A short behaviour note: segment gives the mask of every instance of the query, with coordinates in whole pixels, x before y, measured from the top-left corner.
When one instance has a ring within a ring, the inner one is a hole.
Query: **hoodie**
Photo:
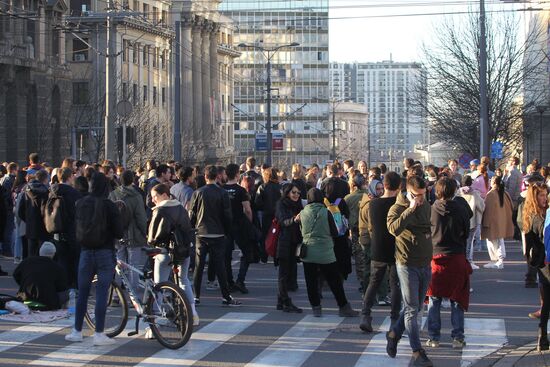
[[[25,189],[25,193],[22,201],[19,207],[18,214],[19,218],[26,223],[26,235],[28,239],[37,240],[47,240],[51,237],[47,232],[45,228],[42,216],[42,210],[48,198],[48,187],[37,180],[33,180],[28,183]]]
[[[390,209],[388,213],[387,220],[388,230],[396,239],[396,262],[399,264],[414,267],[422,267],[429,266],[432,258],[431,224],[430,219],[431,214],[429,201],[425,200],[423,204],[414,210],[410,209],[410,203],[406,196],[406,192],[402,192],[397,197],[396,202]]]
[[[123,201],[129,213],[131,219],[128,227],[124,234],[124,238],[128,241],[128,246],[133,247],[141,247],[146,245],[147,225],[147,219],[145,207],[142,195],[132,186],[119,186],[109,194],[109,199],[115,202],[120,200]]]
[[[433,256],[441,255],[466,254],[466,244],[470,230],[470,219],[472,216],[472,212],[466,201],[459,197],[453,200],[436,200],[431,208],[431,225],[433,249]]]
[[[174,227],[177,226],[184,232],[189,233],[191,230],[190,220],[187,212],[178,200],[170,199],[162,202],[158,205],[152,208],[152,217],[149,225],[147,241],[150,245],[160,247],[167,247],[170,241],[173,240],[173,235]]]

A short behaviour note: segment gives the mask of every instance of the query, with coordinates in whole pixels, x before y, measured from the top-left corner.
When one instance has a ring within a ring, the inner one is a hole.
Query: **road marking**
[[[30,365],[49,366],[64,366],[79,367],[84,365],[103,355],[105,355],[135,339],[135,337],[127,337],[128,333],[135,330],[135,323],[132,327],[127,326],[119,336],[115,337],[116,343],[112,345],[104,346],[93,346],[93,337],[86,337],[83,342],[72,343],[69,345],[46,355],[37,360],[31,362]],[[139,335],[143,335],[145,329],[141,327]]]
[[[478,360],[500,349],[507,342],[505,322],[504,319],[468,318],[465,321],[465,339],[467,344],[463,349],[462,354],[461,367],[468,367]]]
[[[137,366],[152,366],[156,367],[167,366],[189,366],[206,356],[224,343],[228,341],[265,316],[267,313],[239,313],[233,312],[225,315],[214,321],[192,334],[191,339],[185,346],[178,350],[174,350],[164,349],[149,357],[140,362]]]
[[[0,352],[3,352],[31,341],[63,329],[72,325],[74,321],[70,319],[65,319],[49,323],[35,323],[15,328],[15,329],[0,334]]]
[[[407,340],[401,339],[398,348],[398,353],[396,358],[392,358],[387,355],[386,348],[387,341],[386,340],[386,333],[389,329],[391,320],[390,317],[386,317],[379,329],[379,333],[372,338],[359,359],[355,365],[356,367],[371,366],[381,366],[404,367],[409,366],[411,359],[411,351]],[[423,319],[422,326],[425,322],[425,319]]]
[[[323,342],[330,334],[332,329],[336,328],[345,318],[334,316],[327,316],[320,318],[308,315],[290,329],[276,341],[263,351],[250,363],[245,366],[250,367],[266,367],[271,366],[288,367],[301,366],[307,359]]]

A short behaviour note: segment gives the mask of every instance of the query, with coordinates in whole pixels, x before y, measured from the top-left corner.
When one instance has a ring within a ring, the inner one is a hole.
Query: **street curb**
[[[537,340],[528,343],[524,345],[517,348],[513,349],[496,362],[492,367],[512,367],[520,360],[524,357],[531,352],[536,349]]]

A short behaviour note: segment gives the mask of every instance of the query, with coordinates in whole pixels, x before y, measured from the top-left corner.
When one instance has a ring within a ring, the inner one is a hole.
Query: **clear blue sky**
[[[330,60],[342,62],[365,61],[377,61],[388,60],[391,54],[394,61],[421,61],[420,54],[420,47],[423,42],[429,42],[430,36],[433,31],[434,25],[443,20],[446,15],[400,16],[392,17],[388,15],[425,14],[463,12],[479,9],[479,1],[473,0],[330,0]],[[522,9],[530,4],[506,4],[497,0],[486,0],[486,11]],[[540,7],[537,0],[531,6]],[[463,15],[452,15],[458,17],[467,17]]]

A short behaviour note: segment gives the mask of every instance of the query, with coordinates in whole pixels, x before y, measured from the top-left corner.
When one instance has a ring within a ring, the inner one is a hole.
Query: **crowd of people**
[[[245,281],[251,263],[267,264],[269,246],[278,271],[277,309],[291,314],[304,312],[292,302],[291,293],[298,291],[298,262],[303,263],[306,290],[313,316],[322,317],[322,287],[327,284],[338,304],[340,317],[360,317],[359,326],[366,333],[373,332],[371,311],[374,305],[390,305],[391,329],[386,335],[388,356],[395,357],[402,334],[407,330],[415,366],[432,366],[420,340],[418,321],[427,301],[429,348],[438,348],[441,336],[440,308],[446,302],[450,302],[453,348],[465,347],[464,313],[469,308],[470,274],[479,268],[474,262],[474,251],[486,246],[490,260],[483,268],[499,270],[504,268],[506,256],[505,238],[521,240],[527,264],[525,287],[540,287],[541,309],[529,315],[540,320],[538,349],[549,349],[546,326],[550,309],[550,242],[544,235],[550,178],[550,169],[534,161],[522,172],[518,158],[510,157],[504,168],[493,167],[489,157],[471,161],[469,169],[462,169],[454,159],[444,167],[426,166],[412,159],[404,159],[402,173],[388,171],[384,164],[368,167],[367,162],[347,160],[322,166],[293,164],[287,177],[285,170],[260,164],[251,156],[241,165],[185,167],[174,161],[161,163],[151,160],[134,171],[105,160],[101,165],[66,158],[58,169],[41,162],[37,153],[32,153],[25,169],[12,162],[0,165],[0,230],[3,256],[12,256],[18,266],[14,274],[22,297],[40,302],[50,309],[61,308],[71,294],[77,294],[74,329],[65,338],[74,342],[82,341],[82,324],[92,280],[97,275],[94,344],[103,345],[115,342],[103,334],[107,289],[114,275],[116,257],[138,267],[145,263],[144,245],[162,248],[154,258],[154,281],[168,281],[173,264],[179,265],[180,283],[192,306],[195,326],[199,324],[198,312],[204,267],[208,265],[206,290],[220,290],[223,306],[236,307],[242,303],[231,295],[250,293]],[[351,309],[343,284],[354,270],[364,299],[361,313]],[[242,254],[236,277],[231,266],[235,244]],[[188,245],[182,255],[174,252],[182,235]],[[42,273],[57,278],[47,282],[40,278]],[[129,278],[137,286],[139,279]]]

